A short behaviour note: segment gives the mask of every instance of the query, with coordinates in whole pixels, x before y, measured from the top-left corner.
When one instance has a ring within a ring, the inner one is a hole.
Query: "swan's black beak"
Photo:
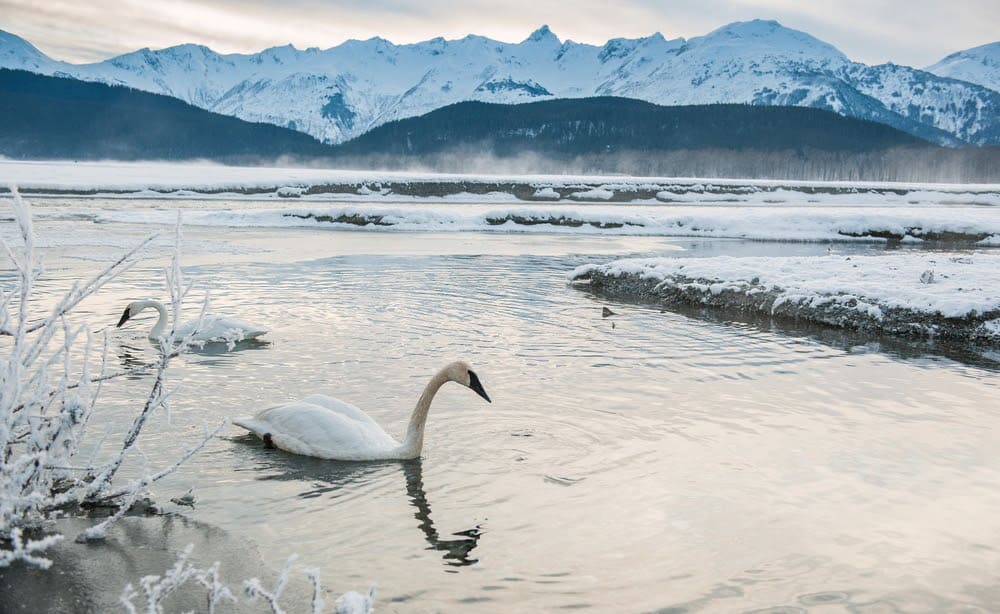
[[[116,327],[121,327],[124,323],[130,319],[130,308],[126,307],[123,314],[120,319],[116,326]]]
[[[472,371],[468,371],[470,380],[469,387],[471,389],[488,402],[492,402],[491,400],[485,391],[477,375]]]

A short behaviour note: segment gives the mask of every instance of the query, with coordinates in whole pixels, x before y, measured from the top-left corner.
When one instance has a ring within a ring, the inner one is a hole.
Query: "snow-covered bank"
[[[983,247],[1000,246],[1000,211],[991,207],[964,206],[912,207],[856,207],[790,206],[778,207],[682,205],[488,204],[413,203],[406,205],[362,204],[302,207],[299,203],[284,203],[285,207],[259,206],[233,207],[227,204],[183,203],[185,224],[228,227],[306,227],[409,231],[461,231],[620,234],[656,236],[732,238],[773,241],[935,241]],[[177,216],[171,208],[135,207],[77,201],[71,205],[36,208],[39,219],[85,219],[100,223],[109,222],[171,224]]]
[[[619,298],[659,303],[665,306],[698,305],[745,312],[764,313],[779,318],[808,321],[831,326],[898,335],[952,339],[1000,345],[1000,256],[983,253],[971,255],[913,253],[875,256],[779,257],[743,257],[628,259],[601,265],[583,265],[572,272],[571,279],[579,282],[588,281],[593,289]]]
[[[423,200],[462,200],[469,202],[519,201],[534,202],[572,201],[581,202],[789,204],[888,205],[939,204],[965,204],[1000,205],[1000,184],[942,184],[709,179],[653,177],[550,175],[477,175],[294,168],[240,167],[186,163],[61,162],[32,162],[0,160],[0,191],[17,184],[25,195],[123,196],[133,198],[219,198],[396,201]]]

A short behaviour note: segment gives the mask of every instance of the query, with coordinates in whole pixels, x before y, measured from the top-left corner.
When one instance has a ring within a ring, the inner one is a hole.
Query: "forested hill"
[[[208,159],[242,161],[276,158],[280,156],[309,157],[329,155],[332,150],[306,134],[268,124],[253,123],[203,110],[171,97],[143,92],[129,88],[40,75],[18,70],[0,70],[0,156],[25,159]]]
[[[843,152],[866,152],[903,146],[932,147],[930,143],[883,124],[850,118],[814,108],[723,104],[667,107],[625,98],[599,97],[583,99],[563,99],[511,105],[466,101],[439,109],[422,116],[387,123],[338,147],[338,155],[392,155],[417,156],[455,151],[483,151],[502,156],[531,152],[553,157],[623,152],[648,152],[705,149],[725,149],[775,151],[817,150]]]

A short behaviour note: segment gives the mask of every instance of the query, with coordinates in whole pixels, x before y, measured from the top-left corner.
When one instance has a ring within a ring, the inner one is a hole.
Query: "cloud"
[[[660,31],[669,38],[699,36],[732,21],[771,17],[832,44],[854,59],[874,64],[890,60],[919,67],[929,64],[954,51],[996,40],[1000,6],[995,0],[841,0],[835,5],[794,0],[700,0],[696,1],[626,0],[611,4],[603,0],[576,0],[572,4],[550,0],[425,0],[421,2],[398,0],[289,0],[282,2],[259,0],[161,0],[155,3],[135,0],[90,0],[84,3],[66,0],[0,0],[1,27],[24,37],[55,58],[78,62],[99,60],[143,47],[159,48],[189,42],[203,44],[221,52],[255,52],[268,47],[291,43],[299,47],[329,47],[351,38],[383,37],[398,43],[416,42],[437,36],[457,39],[471,32],[511,42],[521,40],[540,24],[548,23],[560,38],[600,44],[613,37],[638,37]]]

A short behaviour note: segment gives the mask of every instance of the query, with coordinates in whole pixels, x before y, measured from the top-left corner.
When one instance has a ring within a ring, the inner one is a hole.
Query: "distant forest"
[[[507,173],[578,173],[705,177],[843,180],[1000,182],[1000,148],[942,148],[883,124],[848,118],[818,109],[740,105],[664,107],[630,99],[604,98],[547,101],[516,105],[465,102],[439,109],[423,116],[390,122],[340,146],[324,145],[308,135],[269,124],[248,122],[200,109],[173,98],[126,88],[0,69],[0,156],[18,159],[214,160],[234,164],[273,164],[372,169],[415,169],[448,172]]]
[[[308,135],[269,124],[253,123],[199,109],[178,99],[127,88],[64,78],[49,77],[18,70],[0,70],[0,155],[18,159],[59,159],[178,160],[200,158],[234,162],[251,161],[287,155],[309,158],[331,154],[331,149]]]
[[[934,147],[928,142],[884,124],[840,116],[832,112],[809,108],[722,104],[668,107],[626,98],[602,97],[553,100],[514,105],[466,101],[438,109],[423,116],[388,122],[338,147],[339,155],[424,155],[441,153],[460,146],[467,149],[471,147],[503,157],[530,152],[555,157],[634,151],[658,152],[697,149],[725,149],[771,151],[817,149],[827,151],[864,152],[902,146]]]

